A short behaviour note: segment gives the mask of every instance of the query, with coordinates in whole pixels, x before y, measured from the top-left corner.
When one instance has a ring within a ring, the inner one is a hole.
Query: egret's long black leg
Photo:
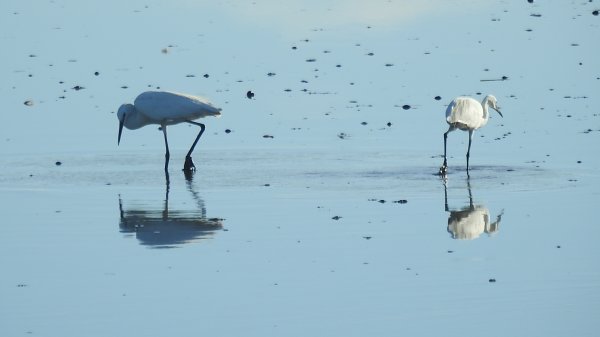
[[[165,171],[168,175],[168,167],[170,156],[169,148],[168,144],[167,135],[167,130],[166,125],[164,125],[161,127],[163,132],[166,150],[165,157]]]
[[[205,126],[204,124],[191,121],[185,121],[187,122],[195,125],[200,126],[200,131],[192,145],[186,156],[183,170],[186,171],[195,171],[195,166],[192,160],[191,155],[197,143],[204,132],[205,130]]]
[[[469,175],[469,165],[470,151],[472,140],[473,135],[474,131],[473,130],[469,130],[469,137],[468,150],[466,155],[467,165],[467,175]]]
[[[455,130],[455,128],[451,125],[448,130],[444,133],[444,161],[442,166],[440,167],[439,174],[445,176],[447,172],[447,141],[448,133],[449,133]]]

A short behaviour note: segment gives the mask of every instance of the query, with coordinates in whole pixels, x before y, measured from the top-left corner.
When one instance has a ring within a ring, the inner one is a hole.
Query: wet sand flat
[[[219,336],[396,336],[400,335],[595,336],[600,312],[599,228],[598,224],[600,112],[594,103],[600,91],[596,37],[600,26],[597,3],[460,1],[451,5],[443,1],[398,1],[364,4],[352,2],[203,2],[104,2],[100,5],[63,0],[36,4],[9,0],[0,16],[0,29],[6,50],[0,57],[2,112],[0,159],[0,199],[3,217],[0,228],[0,336],[212,335]],[[199,129],[189,125],[169,126],[170,172],[165,176],[163,134],[154,126],[125,131],[117,147],[117,108],[147,90],[171,90],[206,96],[224,111],[221,118],[201,119],[207,128],[193,155],[198,171],[186,177],[181,170],[185,154]],[[466,94],[480,100],[487,94],[495,94],[505,117],[492,116],[487,126],[474,134],[469,178],[466,172],[467,132],[457,131],[448,136],[448,180],[436,176],[443,159],[444,110],[453,97]]]

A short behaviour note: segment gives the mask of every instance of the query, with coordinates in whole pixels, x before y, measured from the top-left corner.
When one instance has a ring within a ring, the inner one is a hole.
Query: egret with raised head
[[[474,130],[478,129],[487,124],[489,117],[488,107],[492,107],[502,117],[503,117],[497,104],[497,99],[492,95],[487,95],[481,103],[474,99],[469,97],[457,97],[449,104],[446,110],[446,120],[449,125],[449,129],[444,134],[444,161],[439,170],[439,174],[445,176],[447,173],[447,154],[446,150],[447,144],[447,137],[449,133],[457,129],[469,132],[468,150],[466,155],[467,167],[467,176],[469,173],[469,165],[470,151]]]
[[[185,122],[196,125],[200,127],[200,131],[188,152],[186,156],[183,171],[188,172],[195,171],[195,166],[192,160],[191,155],[197,143],[205,130],[205,125],[201,123],[195,122],[192,120],[209,116],[221,116],[221,109],[216,107],[206,99],[201,97],[186,94],[163,91],[149,91],[140,94],[135,100],[133,104],[124,104],[120,106],[117,114],[119,122],[118,145],[120,143],[123,127],[133,130],[152,124],[156,124],[160,125],[164,136],[166,150],[165,159],[165,172],[168,172],[169,157],[170,157],[167,135],[167,126]]]

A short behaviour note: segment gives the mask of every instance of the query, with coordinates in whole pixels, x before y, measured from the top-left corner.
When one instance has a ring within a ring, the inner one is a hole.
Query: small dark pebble
[[[195,75],[191,74],[187,74],[186,77],[191,78],[195,77]]]
[[[270,187],[270,184],[266,183],[268,184],[264,184],[263,186],[268,187]]]
[[[366,55],[370,56],[374,56],[374,54],[375,53],[371,52]]]
[[[267,76],[271,77],[276,75],[277,74],[273,72],[269,72],[268,74],[267,72]]]
[[[412,107],[410,105],[406,104],[401,107],[405,110],[408,110]]]
[[[389,127],[393,126],[392,125],[391,121],[390,123],[389,121],[386,125]]]
[[[84,89],[84,87],[82,86],[77,85],[75,86],[71,89],[78,91]]]
[[[341,216],[335,216],[331,218],[334,220],[338,220],[342,218]]]
[[[577,163],[580,164],[583,162],[580,160],[578,160]]]
[[[99,76],[100,73],[97,71],[95,72],[94,73],[95,76]]]
[[[62,165],[62,162],[58,161],[57,162],[56,160],[55,165],[58,166]]]
[[[489,281],[489,283],[495,283],[496,281],[496,279],[494,278],[490,278]]]
[[[365,122],[361,122],[361,125],[366,125],[369,123]]]
[[[441,96],[435,96],[434,99],[439,101],[440,99],[441,101]]]
[[[255,95],[252,91],[248,90],[250,91],[247,91],[246,95],[248,99],[252,99]]]
[[[309,58],[311,59],[307,59],[306,62],[316,62],[316,59],[314,58]]]
[[[231,134],[231,130],[229,129],[225,129],[225,133],[229,134],[230,132]]]
[[[533,0],[527,0],[529,4],[530,3],[533,3],[535,1]]]
[[[393,203],[404,204],[408,203],[407,202],[407,200],[405,199],[400,199],[402,200],[393,201]]]
[[[33,106],[34,104],[35,103],[31,100],[28,100],[24,102],[24,105],[29,106]]]
[[[394,65],[391,63],[386,63],[385,66],[387,67],[391,67]]]
[[[387,202],[385,201],[387,200],[382,199],[377,201],[382,204]]]
[[[268,138],[272,139],[275,137],[271,135],[263,135],[263,138]]]
[[[595,10],[591,13],[595,16],[598,16],[599,14],[599,10]]]
[[[454,253],[454,251],[452,250],[448,250],[447,253]]]
[[[363,236],[364,239],[369,240],[373,237],[370,236]]]
[[[556,248],[559,249],[562,247],[559,245],[557,245]]]
[[[203,77],[205,78],[209,78],[209,74],[204,74]]]
[[[540,14],[534,13],[529,16],[535,17],[539,17],[543,16]]]

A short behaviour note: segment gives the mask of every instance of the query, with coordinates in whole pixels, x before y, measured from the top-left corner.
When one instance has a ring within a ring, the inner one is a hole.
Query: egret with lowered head
[[[200,131],[188,152],[186,156],[183,171],[188,172],[195,171],[195,166],[192,160],[191,155],[198,141],[202,135],[205,129],[205,125],[201,123],[195,122],[192,120],[208,116],[220,116],[221,109],[216,107],[204,98],[192,95],[163,91],[149,91],[140,94],[135,100],[133,104],[124,104],[120,106],[117,114],[119,121],[118,143],[119,145],[124,125],[127,129],[134,130],[150,124],[156,124],[160,125],[163,132],[166,150],[165,159],[165,172],[168,172],[169,156],[170,158],[167,136],[167,126],[177,124],[184,122],[196,125],[200,127]]]
[[[474,130],[478,129],[487,124],[489,117],[488,106],[495,110],[503,117],[497,104],[497,99],[492,95],[487,95],[480,104],[476,99],[468,97],[456,97],[448,106],[446,112],[446,120],[449,125],[449,129],[444,134],[444,161],[439,170],[439,174],[445,176],[447,173],[447,154],[446,149],[447,141],[447,137],[449,133],[457,129],[469,132],[469,137],[468,150],[466,155],[467,167],[467,176],[469,173],[469,163],[470,151]]]

